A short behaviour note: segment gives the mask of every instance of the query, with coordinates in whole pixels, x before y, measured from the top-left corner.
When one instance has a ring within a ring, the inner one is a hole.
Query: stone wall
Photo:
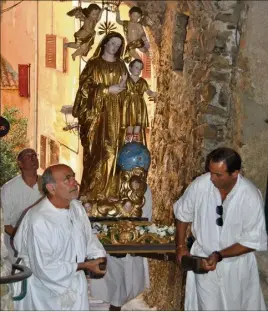
[[[153,218],[155,222],[169,224],[174,222],[172,206],[175,201],[182,193],[194,177],[202,173],[206,154],[216,147],[224,145],[238,148],[241,129],[238,106],[235,100],[234,88],[237,82],[237,65],[241,33],[246,15],[246,5],[240,1],[143,1],[137,2],[155,23],[148,31],[152,49],[153,61],[157,75],[157,81],[159,96],[157,102],[151,137],[151,144],[152,162],[149,177],[149,181],[153,194]],[[179,269],[176,265],[164,262],[150,261],[151,289],[146,295],[147,302],[152,306],[156,305],[161,310],[178,310],[182,308],[184,279]],[[183,63],[183,70],[178,70],[174,64],[174,51],[182,51],[182,45],[184,50]],[[184,36],[180,36],[182,24],[177,21],[183,15],[188,16],[185,43]]]
[[[238,121],[241,131],[238,140],[241,150],[241,154],[244,161],[243,169],[245,175],[251,179],[260,189],[264,196],[266,187],[268,170],[268,163],[267,159],[268,151],[268,39],[267,35],[268,27],[268,21],[267,17],[268,11],[268,1],[247,1],[246,19],[244,19],[242,36],[241,38],[240,51],[237,64],[236,81],[236,88],[234,94],[234,103],[238,112]]]
[[[235,77],[235,87],[233,95],[233,102],[237,117],[236,122],[237,126],[236,137],[237,142],[240,147],[240,152],[243,159],[243,169],[244,175],[254,182],[255,185],[261,190],[263,195],[265,195],[268,171],[268,89],[268,37],[267,39],[268,23],[267,15],[268,13],[268,1],[247,1],[241,26],[242,33]],[[268,307],[268,251],[256,253],[259,269],[261,284],[266,304]]]

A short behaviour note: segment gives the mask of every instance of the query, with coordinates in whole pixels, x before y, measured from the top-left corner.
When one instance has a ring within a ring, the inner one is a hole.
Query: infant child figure
[[[141,142],[146,145],[146,141],[145,130],[149,125],[148,115],[147,108],[144,98],[144,93],[153,98],[157,97],[157,92],[150,90],[149,86],[146,80],[140,76],[142,70],[144,65],[140,59],[136,59],[131,61],[129,65],[130,76],[127,78],[126,87],[126,96],[124,101],[122,119],[122,127],[126,128],[126,142],[136,141]]]
[[[127,45],[125,53],[124,60],[129,63],[133,57],[135,59],[140,59],[139,55],[136,51],[136,47],[143,53],[149,56],[149,50],[150,46],[144,30],[143,26],[149,25],[149,20],[142,17],[143,13],[139,7],[133,6],[129,11],[129,16],[130,20],[121,20],[120,16],[119,9],[117,9],[116,14],[116,19],[117,23],[123,26],[123,28],[127,42]]]

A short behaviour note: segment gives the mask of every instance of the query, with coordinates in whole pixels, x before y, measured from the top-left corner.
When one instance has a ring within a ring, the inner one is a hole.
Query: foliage
[[[5,108],[2,116],[8,120],[10,124],[10,130],[8,134],[0,139],[0,187],[5,183],[14,177],[19,173],[19,169],[16,160],[18,152],[22,149],[27,145],[27,118],[22,117],[19,109],[15,108]]]

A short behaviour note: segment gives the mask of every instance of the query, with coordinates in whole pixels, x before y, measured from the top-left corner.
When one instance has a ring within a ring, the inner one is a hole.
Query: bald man
[[[42,175],[42,189],[47,196],[35,206],[29,209],[18,228],[14,240],[14,244],[22,263],[30,268],[34,274],[28,280],[28,287],[26,297],[20,301],[14,301],[14,310],[88,310],[88,288],[84,270],[104,275],[106,271],[100,270],[99,264],[103,262],[106,256],[106,252],[97,238],[91,231],[91,226],[83,206],[76,198],[78,197],[78,186],[73,170],[65,165],[59,164],[47,168]],[[85,262],[86,258],[95,260]],[[15,288],[19,291],[19,286],[18,282]]]
[[[1,205],[3,210],[3,214],[5,233],[4,239],[11,262],[15,262],[14,251],[10,244],[10,238],[14,233],[17,221],[23,211],[42,197],[42,193],[38,183],[40,178],[37,173],[39,166],[38,158],[34,149],[26,148],[19,152],[17,159],[18,167],[20,168],[21,174],[15,177],[3,185],[1,189]]]

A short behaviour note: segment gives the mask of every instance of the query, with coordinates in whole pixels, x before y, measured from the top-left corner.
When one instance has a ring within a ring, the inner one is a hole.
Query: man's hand
[[[219,257],[216,253],[212,253],[208,258],[207,260],[202,260],[203,268],[208,271],[214,271],[216,268],[217,264],[219,261]]]
[[[10,225],[6,225],[4,226],[5,232],[6,233],[10,236],[13,236],[14,232],[15,234],[16,228]]]
[[[106,260],[106,258],[101,258],[97,259],[91,260],[81,263],[78,264],[78,270],[86,270],[92,272],[96,274],[103,275],[105,275],[106,271],[107,271],[105,267],[105,270],[101,270],[99,267],[99,264],[104,264]]]
[[[109,93],[117,95],[115,94],[118,94],[124,90],[125,90],[125,87],[123,87],[118,84],[116,85],[111,85],[109,88]]]
[[[182,256],[187,255],[189,256],[190,254],[188,250],[187,246],[178,246],[176,249],[176,258],[178,263],[181,263],[181,260]]]

